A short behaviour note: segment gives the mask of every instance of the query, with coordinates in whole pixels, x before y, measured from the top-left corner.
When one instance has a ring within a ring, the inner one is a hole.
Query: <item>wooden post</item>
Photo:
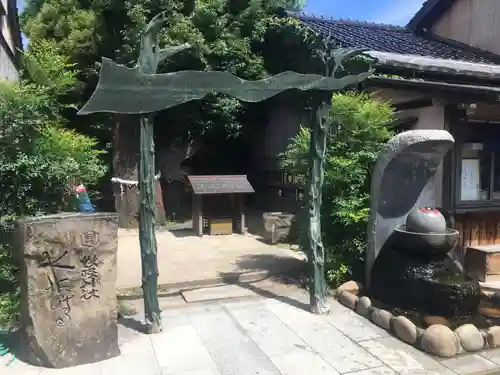
[[[193,194],[193,228],[195,232],[199,237],[203,237],[203,222],[202,201],[202,196]]]
[[[193,192],[192,199],[192,215],[193,229],[196,234],[198,233],[198,210],[196,197],[194,193]]]
[[[245,234],[246,230],[245,229],[246,225],[245,214],[245,195],[240,193],[237,197],[239,216],[240,214],[240,224],[239,233],[241,234]]]

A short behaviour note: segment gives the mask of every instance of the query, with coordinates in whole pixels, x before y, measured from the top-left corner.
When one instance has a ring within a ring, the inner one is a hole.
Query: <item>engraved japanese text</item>
[[[48,283],[48,287],[45,289],[50,292],[50,307],[52,311],[59,311],[60,315],[56,320],[56,326],[63,327],[68,325],[71,321],[71,308],[69,301],[74,297],[73,290],[73,286],[68,278],[62,278],[57,274],[57,270],[72,270],[76,267],[62,263],[63,259],[70,253],[66,250],[64,253],[55,259],[51,258],[50,254],[46,251],[42,253],[43,261],[38,266],[38,268],[49,268],[49,274],[47,275]]]
[[[80,289],[81,295],[81,300],[88,300],[92,298],[100,298],[99,293],[100,280],[100,276],[97,269],[100,264],[97,255],[93,254],[89,255],[82,255],[80,259],[82,265]]]

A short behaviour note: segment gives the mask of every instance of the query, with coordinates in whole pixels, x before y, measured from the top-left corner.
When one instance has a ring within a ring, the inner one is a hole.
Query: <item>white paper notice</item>
[[[467,201],[480,200],[480,159],[464,159],[462,160],[461,183],[461,195],[460,200]]]

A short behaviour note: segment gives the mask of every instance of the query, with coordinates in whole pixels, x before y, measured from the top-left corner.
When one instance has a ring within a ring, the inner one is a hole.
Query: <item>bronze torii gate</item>
[[[332,49],[327,42],[321,56],[325,67],[324,76],[286,72],[258,81],[246,81],[228,72],[181,71],[156,75],[158,62],[191,46],[187,44],[159,49],[157,35],[168,19],[164,11],[152,19],[142,34],[139,57],[136,67],[130,68],[114,63],[111,59],[103,58],[98,85],[92,96],[77,114],[83,115],[100,112],[127,114],[140,114],[139,211],[139,235],[142,265],[142,287],[144,295],[145,316],[149,333],[155,333],[162,330],[157,291],[157,246],[155,234],[155,200],[153,118],[155,112],[176,106],[194,100],[202,99],[210,92],[223,93],[247,102],[258,102],[263,101],[286,90],[293,90],[325,92],[315,104],[311,136],[310,152],[308,253],[310,306],[312,312],[320,314],[330,311],[326,301],[327,289],[324,272],[324,250],[321,238],[320,214],[324,173],[324,163],[327,135],[329,128],[328,116],[331,103],[331,93],[362,82],[371,75],[371,71],[339,78],[334,77],[344,60],[361,54],[364,50],[356,49]]]

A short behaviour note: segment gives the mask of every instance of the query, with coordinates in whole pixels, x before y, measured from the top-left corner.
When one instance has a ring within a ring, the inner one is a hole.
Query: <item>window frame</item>
[[[466,141],[467,131],[466,127],[471,127],[475,125],[484,126],[500,126],[500,123],[484,121],[467,121],[459,125],[459,135],[454,139],[456,140],[453,154],[454,164],[453,168],[455,173],[454,184],[454,196],[453,203],[454,209],[493,209],[500,209],[500,199],[491,199],[494,186],[494,180],[495,164],[499,161],[495,161],[495,151],[491,151],[489,157],[490,166],[489,167],[489,181],[488,200],[463,201],[460,199],[461,193],[462,160],[467,159],[477,159],[475,158],[462,158],[462,151],[463,145],[471,142]],[[497,153],[497,158],[500,158],[500,150]]]

